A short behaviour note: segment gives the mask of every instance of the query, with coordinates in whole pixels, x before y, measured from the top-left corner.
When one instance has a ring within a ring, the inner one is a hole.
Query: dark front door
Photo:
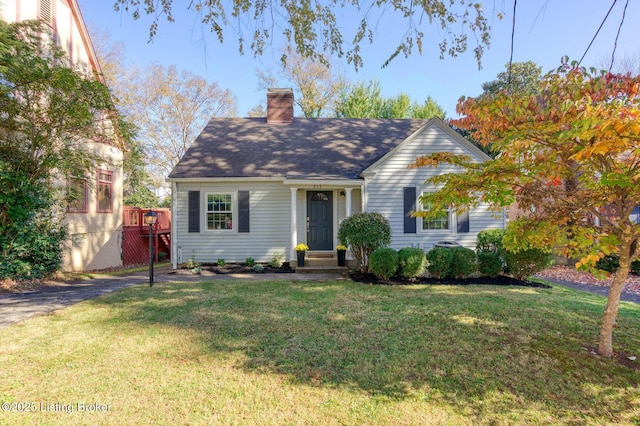
[[[307,194],[307,244],[311,250],[333,250],[333,243],[332,192],[310,191]]]

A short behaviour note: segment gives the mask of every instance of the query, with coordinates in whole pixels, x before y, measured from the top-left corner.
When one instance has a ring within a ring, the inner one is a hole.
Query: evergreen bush
[[[406,247],[398,251],[400,275],[407,278],[413,278],[421,275],[425,273],[427,263],[425,254],[423,250],[418,248],[414,248]]]
[[[399,263],[398,260],[399,259],[398,252],[390,248],[380,248],[371,253],[369,260],[369,268],[371,272],[379,278],[387,280],[395,274],[398,268]]]
[[[453,256],[451,249],[441,247],[437,247],[430,250],[425,254],[428,262],[428,270],[430,275],[435,278],[444,278],[450,275],[451,267]]]
[[[553,262],[553,256],[539,249],[529,249],[525,250],[522,250],[516,253],[508,251],[503,251],[504,260],[506,264],[506,272],[508,273],[517,279],[524,280],[533,275],[549,267]]]
[[[482,275],[491,277],[495,277],[499,275],[503,272],[504,268],[503,261],[499,253],[495,251],[477,251],[478,265],[478,270]]]
[[[477,257],[474,251],[466,247],[458,246],[450,249],[452,253],[452,258],[450,274],[455,278],[466,278],[474,274],[477,270]]]

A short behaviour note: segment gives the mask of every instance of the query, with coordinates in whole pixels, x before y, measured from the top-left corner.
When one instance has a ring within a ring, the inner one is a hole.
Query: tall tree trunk
[[[601,356],[609,358],[613,356],[613,347],[612,342],[613,330],[619,310],[620,299],[630,268],[630,255],[628,246],[624,246],[620,254],[620,265],[615,275],[608,294],[607,304],[604,311],[599,342],[598,352]]]

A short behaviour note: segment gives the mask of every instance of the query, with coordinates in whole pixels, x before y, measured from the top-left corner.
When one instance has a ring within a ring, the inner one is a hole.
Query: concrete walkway
[[[131,286],[143,284],[148,285],[148,270],[134,273],[59,284],[45,287],[34,291],[17,294],[0,295],[0,328],[25,320],[37,315],[43,315],[70,305]],[[206,274],[200,275],[175,273],[168,267],[155,269],[154,284],[161,285],[162,282],[173,281],[191,282],[217,280],[244,280],[248,281],[289,280],[294,281],[340,279],[345,278],[337,274],[297,274],[293,273],[279,274]]]

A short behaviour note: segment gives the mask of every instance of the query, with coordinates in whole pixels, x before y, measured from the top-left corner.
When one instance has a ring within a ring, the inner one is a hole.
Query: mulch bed
[[[216,264],[205,264],[207,263],[201,265],[202,272],[203,271],[216,274],[244,274],[257,273],[253,268],[240,263],[231,263],[220,266]],[[293,273],[296,271],[291,268],[289,263],[285,262],[282,267],[276,268],[269,265],[261,264],[263,267],[262,273]]]
[[[349,277],[354,281],[367,284],[380,285],[408,285],[417,284],[440,285],[487,285],[510,286],[519,286],[545,288],[551,288],[550,286],[541,283],[525,280],[519,280],[512,277],[504,276],[503,275],[492,278],[484,276],[461,279],[457,279],[451,278],[441,279],[425,277],[418,277],[411,279],[400,277],[393,277],[388,280],[383,280],[378,278],[372,274],[366,274],[358,272],[352,272]]]

